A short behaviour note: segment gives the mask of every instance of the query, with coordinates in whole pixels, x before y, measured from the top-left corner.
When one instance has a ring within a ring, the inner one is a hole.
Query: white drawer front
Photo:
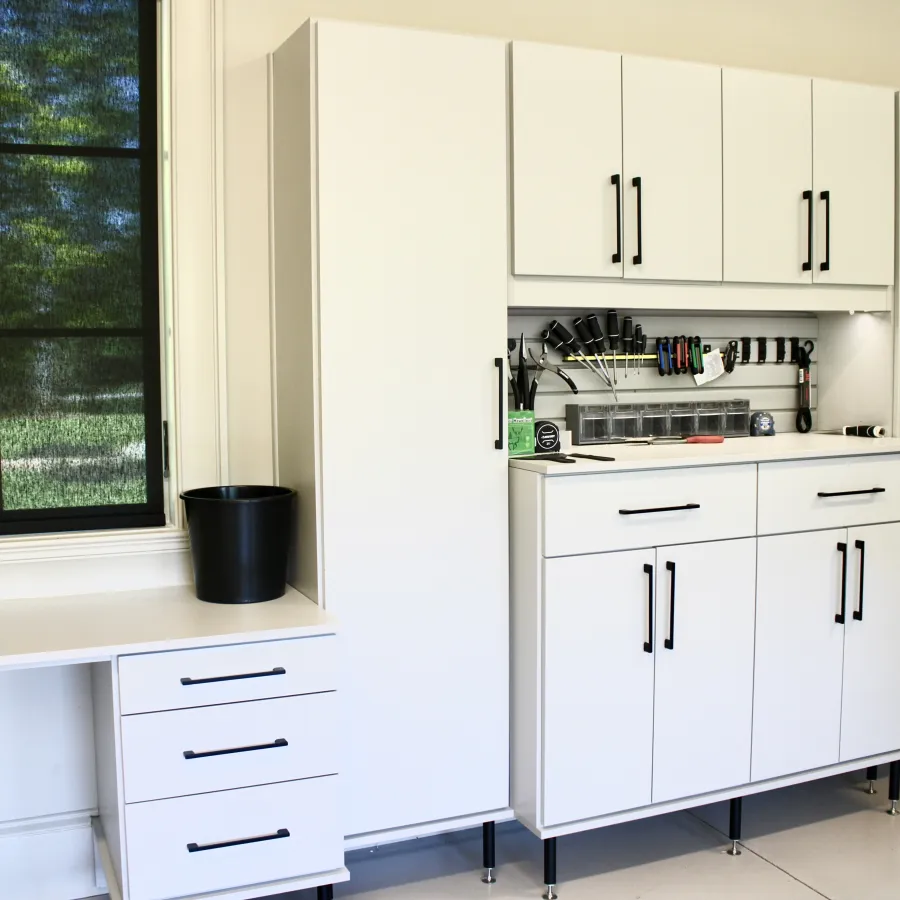
[[[900,454],[873,457],[856,457],[759,464],[758,525],[760,535],[816,530],[900,521]]]
[[[753,536],[756,523],[756,465],[724,466],[546,478],[544,482],[544,556],[550,557]]]
[[[122,719],[125,801],[132,803],[333,774],[338,771],[338,693],[332,692],[284,698],[131,716]]]
[[[334,635],[119,657],[121,711],[122,715],[227,703],[333,690],[337,688],[336,643]]]
[[[131,900],[159,900],[257,884],[332,870],[343,865],[343,838],[338,811],[338,777],[328,777],[126,806],[127,854]],[[246,843],[234,843],[266,836],[275,838]]]

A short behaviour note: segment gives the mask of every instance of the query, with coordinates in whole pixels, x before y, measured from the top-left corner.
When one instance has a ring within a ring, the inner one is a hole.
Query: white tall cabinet
[[[504,42],[336,22],[307,23],[274,56],[274,239],[279,482],[298,488],[300,515],[295,583],[341,621],[346,680],[344,833],[372,839],[398,828],[411,836],[463,817],[488,819],[508,807],[508,688],[507,455],[501,424],[505,419],[505,373],[494,362],[505,355],[507,255],[506,48]],[[435,361],[431,342],[454,343],[453,363]],[[431,451],[451,451],[439,467]]]

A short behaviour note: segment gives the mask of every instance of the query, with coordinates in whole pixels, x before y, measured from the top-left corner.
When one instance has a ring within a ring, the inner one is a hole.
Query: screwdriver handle
[[[575,329],[580,339],[587,349],[589,355],[595,354],[595,339],[588,325],[582,317],[577,317],[573,323]]]
[[[604,334],[597,315],[592,313],[585,318],[594,340],[594,344],[595,352],[603,353],[605,351],[604,342]]]
[[[610,349],[614,352],[618,349],[619,339],[619,327],[617,310],[609,310],[607,313],[607,335]]]
[[[633,320],[631,316],[625,316],[623,320],[623,333],[622,331],[623,346],[626,353],[630,353],[634,347],[633,324]]]
[[[573,352],[573,355],[584,354],[585,350],[580,341],[573,336],[558,320],[553,320],[549,326],[550,332],[559,340]]]

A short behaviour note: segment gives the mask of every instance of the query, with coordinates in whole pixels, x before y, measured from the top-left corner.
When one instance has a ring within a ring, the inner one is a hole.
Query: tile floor
[[[558,847],[559,900],[817,900],[900,900],[900,817],[887,817],[887,778],[880,779],[875,797],[863,793],[863,772],[749,797],[744,800],[742,855],[735,858],[725,855],[728,805],[721,804],[561,838]],[[497,829],[498,883],[490,888],[480,883],[481,846],[480,829],[347,854],[353,881],[335,888],[336,900],[352,897],[366,900],[538,900],[542,891],[542,854],[540,841],[515,823],[506,823]],[[315,890],[283,895],[277,900],[315,900]]]

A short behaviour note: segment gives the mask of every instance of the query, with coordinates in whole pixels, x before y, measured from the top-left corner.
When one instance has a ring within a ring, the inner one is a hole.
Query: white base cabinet
[[[900,759],[900,725],[890,712],[900,675],[900,608],[896,586],[900,581],[900,527],[894,478],[900,470],[900,453],[879,455],[751,464],[696,465],[696,458],[664,470],[628,471],[628,462],[576,475],[567,467],[513,460],[510,473],[513,665],[512,794],[516,816],[542,839]],[[712,509],[719,510],[727,540],[705,530]],[[589,517],[564,497],[578,498],[592,510]],[[653,492],[641,493],[646,479],[653,480]]]

